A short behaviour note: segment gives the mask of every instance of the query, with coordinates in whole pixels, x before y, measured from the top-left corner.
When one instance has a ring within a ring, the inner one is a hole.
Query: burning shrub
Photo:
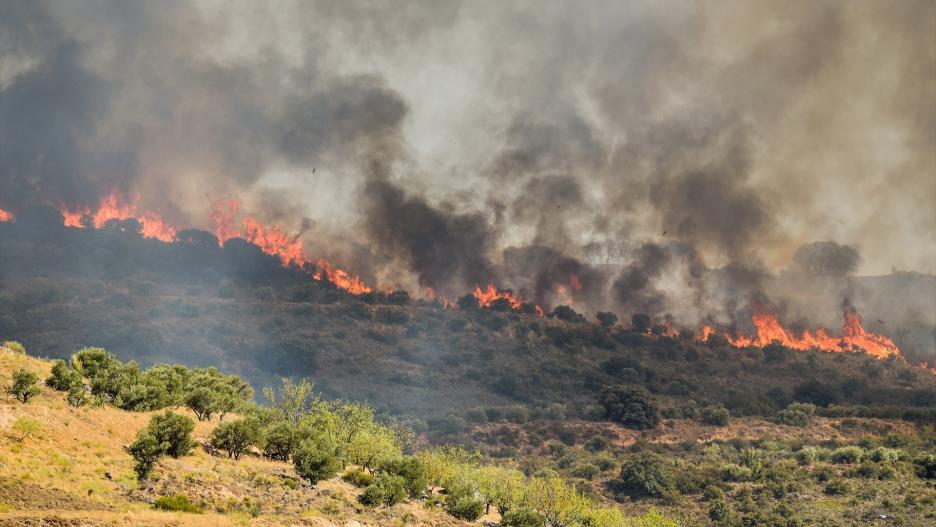
[[[638,386],[616,386],[605,389],[599,398],[599,402],[605,409],[606,417],[623,425],[623,426],[640,430],[656,427],[660,419],[658,411],[648,392],[643,388]]]

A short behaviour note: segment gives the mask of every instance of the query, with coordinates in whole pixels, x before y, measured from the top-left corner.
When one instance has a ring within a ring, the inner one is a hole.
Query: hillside
[[[425,422],[480,406],[522,405],[534,410],[553,403],[565,405],[568,413],[584,417],[604,386],[630,382],[642,384],[675,409],[690,400],[697,404],[722,403],[735,415],[771,416],[796,397],[825,405],[902,405],[922,411],[936,402],[936,376],[898,361],[882,361],[856,353],[741,350],[719,343],[701,343],[692,333],[678,337],[646,335],[631,331],[626,321],[608,330],[594,323],[487,309],[464,310],[434,302],[384,294],[352,296],[323,281],[315,281],[297,268],[282,268],[279,261],[240,239],[229,240],[222,249],[215,244],[165,243],[115,231],[42,227],[40,237],[25,220],[0,226],[0,335],[12,337],[50,357],[66,357],[84,345],[103,346],[125,360],[138,360],[143,366],[164,362],[213,367],[246,377],[257,390],[285,375],[310,377],[326,397],[368,401],[383,413]]]

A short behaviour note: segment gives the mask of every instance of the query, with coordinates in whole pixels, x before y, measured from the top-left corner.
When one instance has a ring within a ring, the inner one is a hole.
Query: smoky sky
[[[727,302],[699,269],[750,269],[775,273],[798,266],[792,259],[802,245],[825,240],[861,251],[857,261],[838,250],[808,257],[816,273],[886,274],[893,269],[933,273],[936,256],[936,8],[931,1],[763,1],[407,2],[404,6],[365,1],[197,2],[11,1],[0,3],[0,208],[17,209],[30,204],[89,205],[114,188],[181,226],[209,228],[212,203],[236,196],[247,213],[301,235],[311,250],[338,257],[352,271],[402,284],[456,292],[488,280],[516,280],[505,285],[546,299],[573,269],[586,278],[581,294],[591,305],[673,311],[676,304],[690,302],[701,317]]]

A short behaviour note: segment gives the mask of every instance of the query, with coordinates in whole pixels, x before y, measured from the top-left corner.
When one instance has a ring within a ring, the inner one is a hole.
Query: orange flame
[[[515,296],[508,290],[500,290],[490,282],[484,290],[475,285],[473,296],[478,300],[481,307],[490,307],[493,302],[501,298],[507,300],[511,308],[515,310],[522,310],[524,302],[520,298]],[[534,305],[534,309],[538,315],[543,316],[544,314],[543,309],[538,305]]]
[[[756,329],[756,336],[749,337],[741,336],[728,338],[729,342],[736,347],[755,346],[762,347],[776,341],[787,347],[802,350],[816,349],[839,352],[844,351],[857,351],[862,349],[870,355],[880,358],[885,358],[891,355],[900,355],[899,349],[890,338],[864,330],[861,317],[855,310],[845,311],[845,318],[842,329],[843,337],[830,337],[824,329],[820,329],[813,333],[806,331],[799,337],[784,328],[774,315],[766,313],[754,314],[752,320]]]
[[[13,213],[4,209],[0,209],[0,223],[5,222],[9,222],[14,221],[15,217]]]
[[[294,264],[300,266],[313,262],[305,253],[302,240],[297,236],[289,236],[277,226],[268,226],[250,216],[244,217],[240,231],[234,227],[236,217],[240,209],[240,203],[234,199],[214,203],[211,217],[215,225],[215,233],[220,244],[234,237],[240,237],[258,246],[264,253],[278,257],[284,266]],[[318,280],[325,278],[339,288],[357,296],[374,291],[364,283],[362,279],[343,270],[320,258],[314,261],[317,269],[311,278]]]
[[[127,203],[119,192],[114,190],[100,200],[98,207],[93,211],[88,208],[73,210],[62,208],[63,222],[66,227],[84,228],[83,218],[88,217],[94,228],[99,229],[111,220],[118,220],[135,219],[141,224],[143,237],[154,238],[168,243],[173,241],[177,230],[167,223],[157,214],[150,212],[138,213],[136,203]]]

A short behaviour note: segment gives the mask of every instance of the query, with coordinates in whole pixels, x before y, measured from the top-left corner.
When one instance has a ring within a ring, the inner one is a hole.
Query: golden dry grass
[[[322,482],[313,489],[296,479],[291,465],[246,455],[238,461],[209,455],[201,447],[181,459],[162,458],[152,481],[139,485],[132,469],[132,459],[124,450],[152,414],[128,412],[110,407],[69,407],[61,394],[43,386],[40,395],[24,405],[5,393],[13,370],[23,367],[36,371],[41,380],[48,376],[51,362],[0,351],[0,384],[4,392],[0,399],[0,526],[104,526],[119,525],[200,527],[205,526],[258,526],[295,525],[323,527],[417,525],[452,527],[467,525],[439,511],[427,510],[417,503],[404,503],[391,509],[362,507],[356,500],[360,490],[338,479]],[[202,515],[156,511],[150,504],[156,497],[183,493],[206,511]],[[23,416],[39,423],[39,432],[22,440],[13,430],[13,424]],[[196,423],[194,438],[204,441],[217,421]]]

